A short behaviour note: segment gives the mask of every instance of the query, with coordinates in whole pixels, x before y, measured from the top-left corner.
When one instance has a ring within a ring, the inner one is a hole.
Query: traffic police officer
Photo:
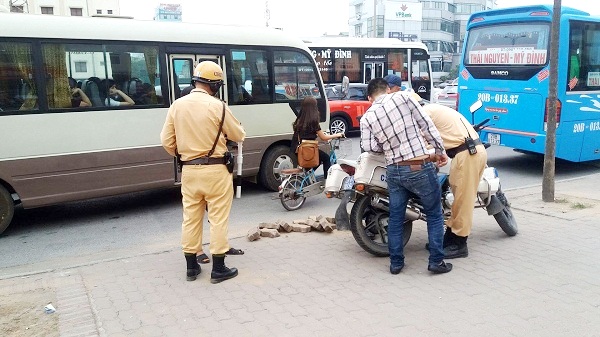
[[[235,118],[226,104],[215,97],[223,83],[223,71],[219,65],[211,61],[202,61],[196,67],[192,78],[195,86],[191,93],[174,101],[169,110],[160,136],[163,147],[172,156],[179,154],[182,164],[181,186],[183,210],[182,235],[182,247],[187,263],[187,281],[194,281],[201,270],[195,255],[201,251],[203,228],[203,219],[207,205],[210,227],[210,242],[209,249],[213,259],[213,267],[211,275],[211,283],[217,283],[237,276],[237,269],[225,267],[225,254],[230,248],[227,237],[229,216],[233,200],[232,176],[225,164],[224,156],[227,150],[226,141],[240,142],[244,140],[245,132],[239,121]],[[214,152],[209,155],[214,145]],[[223,130],[219,133],[220,124]]]
[[[424,104],[423,109],[430,117],[440,134],[448,156],[452,158],[449,174],[449,184],[454,197],[452,204],[451,216],[446,223],[447,227],[444,238],[444,254],[446,259],[468,257],[467,239],[471,231],[473,220],[473,212],[479,183],[487,162],[487,154],[485,148],[482,144],[477,133],[469,122],[457,110],[438,104]],[[410,93],[411,97],[422,105],[425,103],[417,93]],[[470,153],[466,139],[471,139],[474,146],[474,153]]]

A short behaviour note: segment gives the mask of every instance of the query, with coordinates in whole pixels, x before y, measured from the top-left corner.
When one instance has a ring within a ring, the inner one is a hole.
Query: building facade
[[[120,16],[119,0],[0,0],[0,5],[2,5],[11,12],[21,13],[40,14],[68,16],[81,16],[108,15]]]
[[[156,8],[154,20],[159,21],[169,21],[182,22],[182,8],[181,4],[164,4],[162,3]]]
[[[434,83],[440,82],[440,78],[449,74],[458,64],[469,16],[473,13],[494,8],[494,0],[367,0],[349,0],[349,35],[355,37],[382,37],[397,38],[404,41],[420,41],[427,45],[431,57],[432,73]]]

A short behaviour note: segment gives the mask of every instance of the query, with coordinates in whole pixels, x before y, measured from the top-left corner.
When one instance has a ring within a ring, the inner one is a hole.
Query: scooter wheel
[[[503,192],[499,190],[496,194],[496,196],[505,207],[499,212],[493,215],[496,221],[503,231],[509,236],[515,236],[518,232],[518,226],[509,204]]]
[[[371,207],[371,196],[361,196],[356,201],[352,208],[350,218],[350,228],[356,241],[362,249],[375,256],[382,257],[389,256],[388,239],[388,230],[389,212]],[[403,246],[406,246],[410,238],[412,231],[412,221],[405,221],[403,232]]]

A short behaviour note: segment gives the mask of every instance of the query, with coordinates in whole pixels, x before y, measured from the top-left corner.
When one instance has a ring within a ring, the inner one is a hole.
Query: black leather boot
[[[468,236],[464,237],[454,235],[454,239],[452,244],[444,248],[444,255],[446,259],[460,258],[467,257],[468,255],[467,240]]]
[[[454,241],[457,236],[453,233],[450,227],[446,227],[443,239],[443,248],[445,248],[455,243],[454,242]],[[427,250],[429,250],[429,243],[426,243],[425,248]]]
[[[453,244],[454,244],[455,238],[457,237],[452,231],[450,227],[446,227],[446,228],[443,240],[443,248],[445,248]]]
[[[226,267],[224,262],[225,254],[219,254],[217,255],[212,255],[213,259],[213,268],[211,274],[211,283],[215,284],[232,278],[238,275],[238,271],[237,268],[230,268]]]
[[[187,267],[186,280],[188,281],[192,281],[196,280],[198,274],[200,274],[201,270],[200,266],[197,261],[196,254],[192,253],[184,253],[185,259],[186,259]]]

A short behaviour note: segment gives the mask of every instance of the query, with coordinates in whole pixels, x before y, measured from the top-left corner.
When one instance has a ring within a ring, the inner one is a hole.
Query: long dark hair
[[[301,108],[299,116],[293,124],[293,128],[294,132],[311,131],[316,131],[319,126],[319,113],[317,105],[317,101],[313,96],[308,96],[303,99],[301,104]]]

